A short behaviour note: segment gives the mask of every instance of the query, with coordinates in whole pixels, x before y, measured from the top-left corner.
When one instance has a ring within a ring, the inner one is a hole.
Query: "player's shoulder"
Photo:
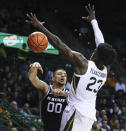
[[[88,65],[91,64],[89,65],[96,66],[95,62],[91,60],[88,60]]]
[[[48,89],[46,93],[45,92],[45,97],[46,97],[50,94],[51,94],[52,89],[52,85],[48,85]]]
[[[86,63],[88,61],[85,56],[81,53],[76,51],[72,51],[73,55],[74,53],[75,58],[79,58],[81,61],[81,62],[85,61]]]
[[[90,68],[94,68],[94,69],[102,72],[106,72],[107,73],[108,72],[108,68],[105,66],[104,65],[102,69],[100,69],[98,68],[94,61],[88,60],[88,67]]]

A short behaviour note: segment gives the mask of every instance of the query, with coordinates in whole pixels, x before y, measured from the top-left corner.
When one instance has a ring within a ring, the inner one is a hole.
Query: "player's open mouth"
[[[64,78],[61,78],[62,83],[64,80]]]

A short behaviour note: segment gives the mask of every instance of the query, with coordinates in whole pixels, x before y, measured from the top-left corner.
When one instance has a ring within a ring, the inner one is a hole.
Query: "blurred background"
[[[96,17],[103,34],[106,42],[112,45],[116,50],[118,54],[117,59],[113,65],[110,72],[109,72],[107,81],[103,87],[98,94],[97,103],[97,122],[95,122],[92,128],[92,131],[126,131],[126,36],[126,0],[113,0],[109,1],[105,0],[77,0],[73,1],[69,0],[51,0],[53,1],[45,0],[35,0],[17,1],[1,0],[0,3],[0,72],[0,122],[5,125],[16,130],[30,130],[31,124],[39,131],[42,127],[41,121],[39,117],[39,109],[38,94],[35,88],[31,84],[28,79],[28,70],[30,64],[37,61],[40,62],[44,70],[44,74],[38,73],[39,77],[43,80],[50,84],[51,84],[51,78],[55,69],[59,68],[63,68],[67,71],[68,77],[68,82],[66,86],[68,86],[71,81],[73,72],[73,65],[63,57],[60,53],[48,52],[48,51],[40,54],[36,54],[28,50],[27,42],[27,38],[29,34],[33,32],[38,30],[29,25],[25,23],[26,17],[26,13],[34,12],[40,21],[46,21],[45,26],[52,32],[57,35],[70,47],[74,50],[82,53],[88,59],[90,58],[91,54],[95,48],[95,44],[93,32],[91,25],[81,19],[81,16],[87,16],[87,12],[86,12],[84,7],[89,3],[95,5]],[[18,40],[17,46],[13,46],[13,41],[11,41],[9,45],[5,38],[11,39]],[[12,111],[12,107],[16,109]],[[33,120],[34,124],[30,121]],[[28,118],[27,120],[25,116]]]

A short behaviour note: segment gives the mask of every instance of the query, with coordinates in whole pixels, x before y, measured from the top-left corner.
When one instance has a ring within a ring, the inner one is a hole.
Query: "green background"
[[[0,32],[0,44],[3,43],[4,43],[5,46],[9,47],[18,48],[22,48],[22,44],[25,43],[27,44],[27,41],[28,37],[24,36],[19,36],[15,34],[4,33]],[[57,54],[58,55],[59,54],[58,50],[57,50],[49,43],[48,42],[48,46],[44,52],[45,53],[53,54]],[[26,49],[30,50],[28,46],[28,44],[26,48]]]

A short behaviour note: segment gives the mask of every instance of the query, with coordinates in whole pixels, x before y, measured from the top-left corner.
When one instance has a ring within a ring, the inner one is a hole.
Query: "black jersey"
[[[60,130],[60,126],[62,114],[65,107],[67,103],[67,98],[63,96],[54,96],[51,94],[52,86],[49,86],[47,94],[45,98],[44,97],[44,101],[43,99],[40,104],[41,104],[41,116],[44,126],[44,131],[58,131]],[[69,91],[64,87],[63,91],[64,90],[65,91]]]

